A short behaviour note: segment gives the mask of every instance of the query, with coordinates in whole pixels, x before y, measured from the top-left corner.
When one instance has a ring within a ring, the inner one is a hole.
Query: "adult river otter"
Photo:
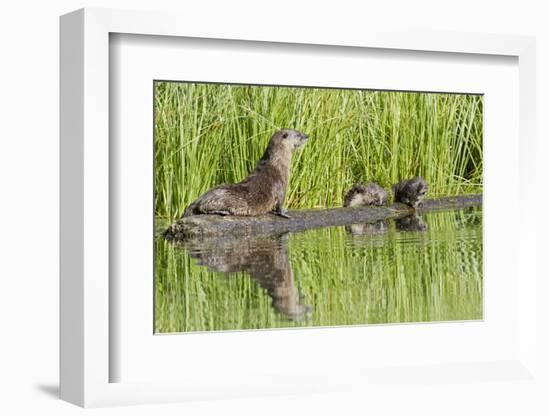
[[[234,184],[226,184],[220,185],[208,191],[187,207],[183,216],[203,214],[233,215],[240,216],[251,216],[265,214],[271,212],[283,217],[289,218],[283,206],[289,180],[292,151],[304,145],[308,139],[307,135],[298,131],[290,129],[281,129],[272,136],[265,152],[252,173],[241,182]]]

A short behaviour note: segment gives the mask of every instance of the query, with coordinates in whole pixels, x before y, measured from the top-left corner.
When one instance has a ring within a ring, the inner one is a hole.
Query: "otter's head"
[[[421,177],[418,176],[411,179],[411,185],[415,187],[419,195],[424,196],[425,196],[428,191],[428,185],[426,181]]]
[[[409,181],[411,202],[412,202],[414,207],[420,206],[422,200],[424,199],[428,191],[428,185],[425,180],[421,177],[416,176]]]
[[[287,149],[292,151],[302,146],[306,143],[308,139],[308,135],[296,130],[290,129],[281,129],[274,134],[271,139],[271,144],[283,146]]]

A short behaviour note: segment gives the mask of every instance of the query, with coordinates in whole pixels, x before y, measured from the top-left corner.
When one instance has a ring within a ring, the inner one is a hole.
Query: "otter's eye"
[[[288,136],[288,133],[284,132],[286,133],[283,133],[282,137],[285,138],[289,137]]]

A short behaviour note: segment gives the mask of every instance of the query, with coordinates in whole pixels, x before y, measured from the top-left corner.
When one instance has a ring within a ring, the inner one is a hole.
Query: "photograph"
[[[475,94],[271,85],[255,85],[157,80],[153,82],[154,154],[154,334],[439,322],[483,320],[483,94]]]

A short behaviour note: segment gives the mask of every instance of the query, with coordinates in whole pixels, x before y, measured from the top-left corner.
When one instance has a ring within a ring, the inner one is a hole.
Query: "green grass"
[[[482,96],[464,95],[301,88],[246,86],[161,82],[155,82],[155,206],[157,216],[172,218],[180,216],[189,203],[214,185],[240,181],[249,174],[264,151],[270,136],[281,127],[295,128],[311,135],[308,144],[293,157],[292,173],[286,203],[288,208],[301,208],[341,206],[343,193],[355,182],[376,181],[387,188],[402,178],[421,175],[429,182],[431,196],[480,192],[482,187]]]

